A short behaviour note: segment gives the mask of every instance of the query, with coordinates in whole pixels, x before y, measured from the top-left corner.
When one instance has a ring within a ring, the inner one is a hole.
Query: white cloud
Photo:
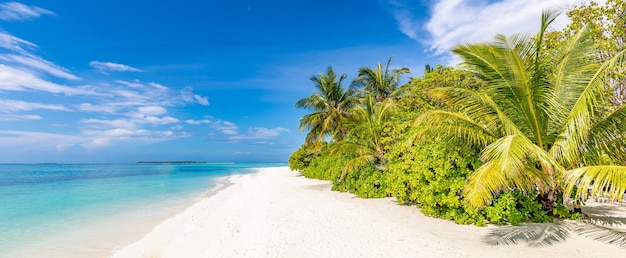
[[[261,139],[266,139],[276,137],[285,132],[289,132],[289,130],[285,128],[280,127],[268,129],[269,128],[259,127],[254,127],[250,129],[249,129],[247,133],[244,135],[233,135],[228,137],[229,140],[238,140]]]
[[[194,120],[190,119],[185,121],[186,123],[194,125],[207,124],[211,123],[211,121],[207,119],[199,120]]]
[[[121,97],[126,100],[125,104],[129,106],[145,106],[149,105],[170,106],[179,105],[189,103],[197,103],[203,105],[208,105],[208,98],[195,94],[192,87],[186,87],[179,91],[174,90],[166,86],[154,82],[144,83],[137,80],[131,82],[119,80],[116,80],[114,85],[103,85],[101,88],[114,95],[111,97]],[[127,87],[115,87],[118,85],[122,85]],[[117,103],[121,105],[122,101]]]
[[[20,53],[27,53],[28,51],[37,47],[35,44],[25,40],[16,37],[7,33],[0,31],[0,47],[4,48],[8,50],[13,51]]]
[[[116,142],[125,142],[132,141],[150,143],[158,142],[183,137],[187,137],[188,133],[175,133],[170,130],[158,131],[154,131],[138,128],[112,128],[108,129],[83,129],[81,133],[87,141],[80,142],[80,146],[87,148],[102,148],[113,144]]]
[[[80,143],[86,141],[85,137],[71,135],[25,131],[13,131],[5,130],[0,132],[0,144],[3,148],[8,149],[15,153],[29,153],[30,150],[43,151],[50,150],[55,151],[59,144],[63,144]]]
[[[229,135],[237,135],[238,133],[238,128],[234,123],[227,121],[216,121],[218,122],[214,122],[211,124],[211,128],[215,129],[222,133],[222,134]]]
[[[36,74],[29,71],[16,68],[1,64],[0,65],[0,90],[23,91],[32,90],[53,93],[61,93],[68,96],[77,95],[99,95],[90,89],[77,87],[77,88],[60,85],[43,79],[36,75]]]
[[[76,146],[73,144],[57,144],[56,146],[56,150],[59,152],[61,152],[66,150],[71,147]]]
[[[117,108],[113,105],[104,104],[102,105],[94,105],[90,103],[81,103],[78,107],[79,110],[87,112],[94,112],[112,114],[117,112]]]
[[[194,98],[198,104],[205,106],[209,105],[208,98],[209,97],[203,97],[199,95],[195,94],[194,93]]]
[[[180,93],[182,98],[184,102],[193,103],[197,103],[205,106],[209,105],[208,97],[204,97],[193,93],[193,88],[189,87],[186,87],[182,89]]]
[[[172,115],[165,116],[169,108],[195,103],[202,105],[209,105],[208,98],[195,93],[190,86],[181,90],[154,82],[144,82],[137,80],[126,81],[113,79],[106,81],[78,77],[66,69],[34,54],[38,47],[33,43],[19,38],[0,30],[0,92],[6,92],[5,98],[0,98],[0,121],[39,120],[43,118],[38,114],[20,114],[26,111],[41,110],[64,111],[81,111],[80,117],[73,121],[71,116],[64,117],[64,125],[69,135],[38,132],[15,131],[0,133],[0,147],[13,148],[27,145],[34,150],[49,151],[75,151],[84,148],[93,148],[133,142],[140,143],[151,143],[190,136],[188,132],[183,131],[179,120]],[[139,69],[122,64],[108,63],[93,61],[91,65],[109,71],[140,71]],[[227,121],[219,125],[223,132],[230,135],[237,133],[237,127]],[[37,125],[44,130],[48,126],[59,125],[53,121],[46,125]],[[21,96],[21,99],[8,99],[7,96]],[[79,79],[82,85],[75,85]],[[31,145],[35,140],[40,142]]]
[[[42,119],[42,117],[38,115],[25,115],[5,114],[0,114],[0,121],[7,121],[26,120],[38,120]]]
[[[84,119],[86,120],[81,120],[80,123],[87,124],[91,126],[92,127],[99,127],[103,126],[108,127],[123,128],[130,129],[134,129],[137,127],[135,123],[122,119],[107,120],[97,119]]]
[[[54,12],[35,6],[31,6],[25,5],[21,3],[15,2],[8,2],[6,3],[0,3],[0,19],[8,21],[19,21],[28,20],[39,17],[42,15],[54,15]]]
[[[100,148],[105,147],[109,145],[111,141],[111,138],[101,137],[99,138],[95,138],[91,140],[92,141],[86,143],[82,143],[81,146],[87,148]]]
[[[149,85],[149,86],[156,89],[161,90],[169,90],[169,88],[160,84],[153,82],[151,82],[147,84]]]
[[[571,0],[513,0],[491,1],[461,0],[438,0],[433,2],[430,9],[430,17],[426,20],[422,20],[414,14],[411,9],[416,4],[398,0],[388,0],[388,4],[398,24],[398,29],[410,38],[428,44],[432,52],[436,55],[446,54],[452,48],[459,43],[472,42],[487,42],[492,40],[496,34],[503,34],[508,35],[516,33],[524,33],[533,34],[538,31],[540,24],[540,19],[542,11],[550,9],[563,9],[571,6]],[[552,24],[552,29],[560,29],[566,26],[569,21],[564,13]],[[450,60],[451,64],[459,60]],[[595,2],[606,2],[603,0]]]
[[[39,103],[22,101],[20,100],[0,99],[0,112],[7,112],[24,111],[28,111],[36,109],[52,110],[59,111],[71,111],[71,110],[62,105],[48,104]]]
[[[57,77],[72,80],[78,80],[78,77],[70,73],[65,69],[57,66],[47,61],[35,56],[25,56],[10,54],[4,54],[0,56],[0,60],[10,63],[21,65],[37,69],[38,70],[46,72]]]
[[[178,119],[168,116],[164,117],[148,116],[141,116],[143,117],[122,118],[109,120],[103,119],[86,119],[79,121],[83,125],[83,132],[92,135],[96,134],[98,135],[110,137],[130,136],[145,135],[150,135],[154,133],[160,134],[158,130],[154,130],[152,131],[141,128],[139,124],[164,125],[178,123]],[[170,136],[171,134],[166,135]]]
[[[541,13],[545,10],[565,7],[563,0],[508,0],[491,3],[462,0],[439,0],[432,9],[432,15],[425,27],[433,39],[431,48],[435,53],[439,54],[449,50],[456,44],[464,42],[481,42],[490,41],[496,34],[533,33],[539,30]],[[567,23],[558,22],[553,25],[563,26]],[[561,19],[566,17],[562,14]]]
[[[162,125],[175,123],[179,122],[179,120],[175,118],[169,116],[163,117],[150,116],[146,116],[146,117],[139,119],[138,122],[143,123],[155,124]]]
[[[92,61],[88,64],[92,67],[103,72],[141,72],[142,70],[127,65],[109,62]]]
[[[160,106],[142,106],[144,107],[139,107],[138,110],[139,113],[145,115],[153,115],[151,116],[160,115],[166,113],[167,111],[166,109]]]
[[[282,133],[289,132],[289,130],[285,128],[279,127],[269,129],[264,127],[253,127],[248,129],[247,133],[243,134],[239,132],[239,127],[235,124],[231,122],[227,121],[219,121],[211,122],[207,120],[203,120],[210,124],[210,127],[216,130],[227,137],[228,141],[235,142],[243,140],[251,140],[266,139],[273,138],[278,136]],[[198,124],[203,123],[200,121],[192,120],[188,120],[185,122],[192,124]]]
[[[136,81],[131,82],[120,80],[115,80],[113,81],[119,84],[125,85],[131,88],[139,89],[145,87],[139,80],[134,80]]]

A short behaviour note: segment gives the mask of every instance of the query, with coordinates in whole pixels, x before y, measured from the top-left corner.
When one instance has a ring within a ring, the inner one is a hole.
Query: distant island
[[[137,164],[218,164],[216,163],[212,163],[201,161],[139,161],[141,162],[137,162]]]

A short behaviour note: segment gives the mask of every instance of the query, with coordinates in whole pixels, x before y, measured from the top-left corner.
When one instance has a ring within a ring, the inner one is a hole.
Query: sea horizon
[[[254,173],[257,168],[285,165],[287,163],[270,163],[138,164],[134,163],[78,164],[40,163],[36,164],[0,164],[0,232],[0,256],[14,256],[31,257],[43,255],[47,257],[88,256],[103,256],[137,239],[151,230],[156,224],[174,215],[203,198],[213,194],[227,185],[228,181],[219,179],[238,174]]]
[[[5,162],[7,163],[0,162],[0,166],[3,165],[140,165],[143,163],[158,163],[181,162],[199,162],[197,163],[188,163],[191,164],[279,164],[288,165],[288,161],[277,161],[273,162],[259,161],[244,162],[238,161],[177,161],[147,161],[125,162]]]

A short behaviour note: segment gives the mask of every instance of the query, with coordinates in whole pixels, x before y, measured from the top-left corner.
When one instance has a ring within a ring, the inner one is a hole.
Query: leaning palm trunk
[[[589,31],[585,28],[556,48],[556,55],[549,55],[544,52],[543,39],[546,28],[559,15],[554,12],[545,12],[542,17],[542,24],[539,33],[533,38],[523,35],[504,36],[499,34],[492,43],[459,45],[452,50],[462,58],[464,67],[476,73],[486,84],[477,90],[457,88],[433,88],[428,90],[429,94],[447,104],[453,111],[435,110],[426,112],[415,120],[414,125],[421,129],[417,136],[439,137],[443,139],[456,138],[483,149],[481,156],[484,164],[472,174],[464,191],[464,197],[473,207],[481,207],[490,203],[494,196],[501,191],[515,188],[525,191],[539,191],[539,200],[545,210],[555,208],[557,192],[564,191],[565,195],[573,194],[579,199],[586,195],[589,188],[593,194],[602,191],[614,198],[621,199],[626,189],[626,167],[622,158],[626,153],[626,127],[621,124],[626,117],[626,106],[621,106],[609,113],[602,110],[609,98],[604,90],[608,76],[615,68],[623,65],[624,50],[600,64],[595,57]]]

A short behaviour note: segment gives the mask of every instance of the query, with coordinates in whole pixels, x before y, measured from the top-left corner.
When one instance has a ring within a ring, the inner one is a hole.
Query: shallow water
[[[283,164],[195,164],[191,165],[131,164],[65,165],[49,164],[38,165],[0,165],[0,257],[105,257],[114,251],[132,242],[151,230],[158,222],[170,217],[201,198],[211,194],[219,177],[253,172],[254,168],[285,165]]]

